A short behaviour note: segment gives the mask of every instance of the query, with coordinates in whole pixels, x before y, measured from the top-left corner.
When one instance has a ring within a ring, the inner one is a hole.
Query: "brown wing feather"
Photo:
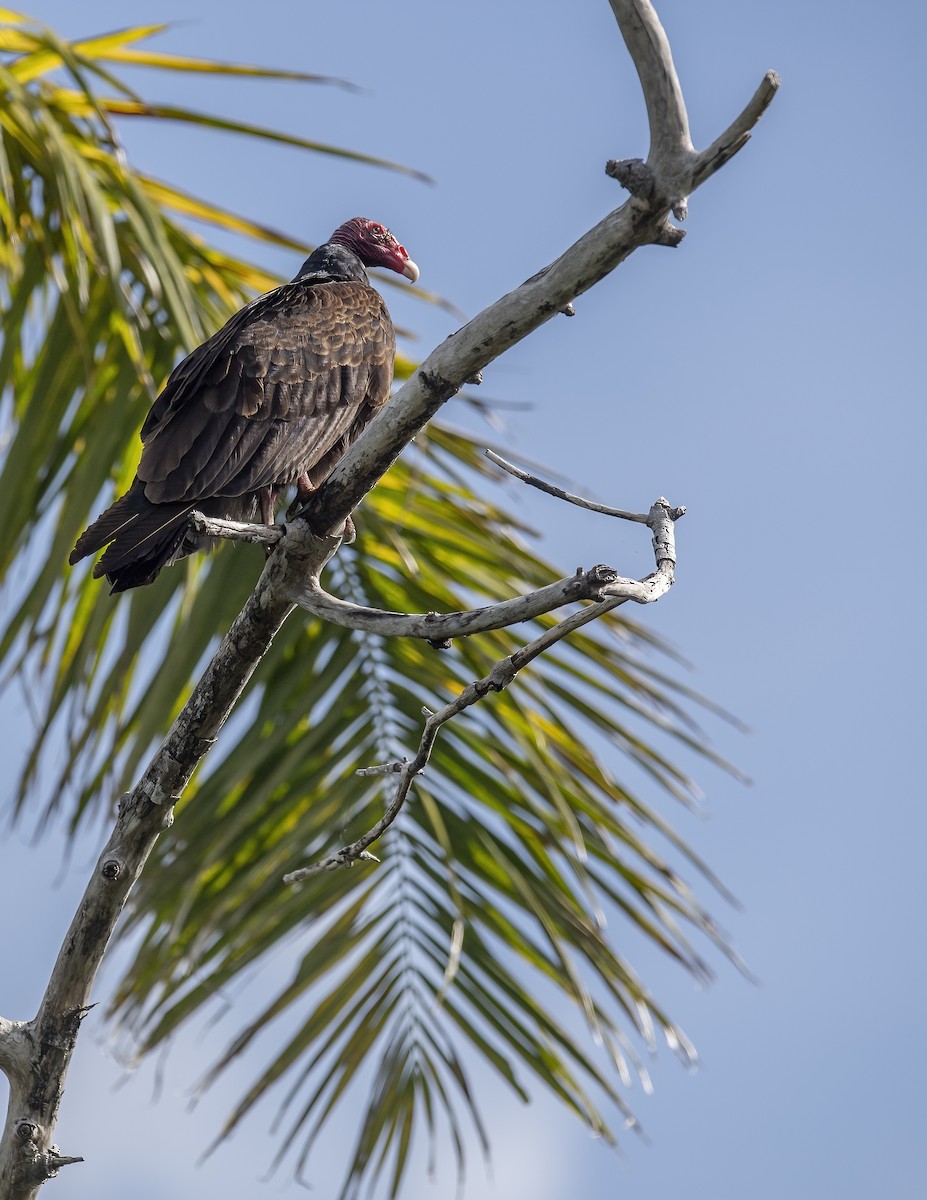
[[[138,472],[147,500],[157,503],[197,500],[206,496],[241,496],[261,488],[290,484],[304,471],[318,482],[320,464],[334,465],[336,448],[344,449],[389,396],[396,337],[380,294],[362,282],[348,281],[304,287],[289,284],[251,304],[176,368],[142,430],[144,446]]]
[[[252,302],[176,368],[150,411],[142,430],[143,453],[132,488],[84,531],[70,556],[72,564],[106,546],[93,574],[107,574],[115,592],[152,582],[164,565],[203,547],[204,541],[189,531],[187,517],[194,506],[209,516],[253,520],[262,488],[275,491],[306,473],[312,484],[319,484],[389,395],[396,338],[385,306],[377,291],[358,281],[290,283]]]

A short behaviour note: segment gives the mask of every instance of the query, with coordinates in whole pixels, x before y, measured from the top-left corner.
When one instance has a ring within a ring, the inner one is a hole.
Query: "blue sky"
[[[481,1076],[495,1147],[492,1181],[473,1160],[469,1197],[710,1196],[714,1199],[922,1197],[925,979],[922,862],[926,830],[921,779],[924,572],[915,523],[923,472],[923,241],[918,204],[926,193],[921,86],[927,15],[916,4],[659,2],[673,46],[697,144],[706,145],[730,122],[769,67],[782,73],[783,88],[746,150],[694,196],[680,249],[645,249],[577,304],[577,317],[555,319],[485,372],[486,395],[532,404],[491,436],[519,455],[551,464],[587,493],[621,507],[645,507],[661,492],[690,511],[679,527],[679,586],[641,617],[695,664],[690,682],[748,722],[749,736],[712,723],[715,746],[755,779],[752,788],[700,767],[708,821],[670,813],[742,902],[740,911],[713,904],[760,983],[752,985],[720,961],[718,982],[704,991],[644,949],[635,962],[703,1056],[693,1075],[662,1051],[652,1065],[655,1095],[630,1094],[650,1143],[628,1136],[615,1156],[542,1097],[529,1110]],[[361,94],[275,83],[176,80],[158,95],[404,161],[434,176],[437,186],[276,148],[134,124],[123,129],[133,160],[202,194],[315,242],[355,212],[388,222],[422,268],[422,281],[472,314],[536,271],[623,198],[602,170],[606,159],[647,153],[641,93],[606,0],[567,4],[505,0],[299,3],[192,0],[175,12],[152,0],[34,0],[33,14],[71,36],[178,17],[161,48],[343,75],[365,87]],[[162,1099],[152,1105],[152,1068],[114,1093],[120,1074],[99,1022],[76,1058],[58,1129],[61,1146],[90,1160],[52,1187],[72,1197],[155,1196],[201,1188],[252,1198],[272,1149],[259,1120],[193,1175],[191,1169],[231,1102],[228,1090],[187,1113],[186,1090],[223,1040],[209,1031],[188,1035],[168,1062]],[[0,846],[0,903],[8,913],[28,883],[29,919],[7,920],[3,1015],[31,1016],[96,849],[88,840],[59,879],[59,839],[34,849],[17,833]],[[566,570],[604,560],[633,575],[648,570],[647,538],[513,487],[509,501],[545,535],[544,552]],[[390,291],[395,321],[418,331],[422,353],[454,328],[453,319]],[[332,1194],[340,1140],[335,1136],[312,1177],[320,1196]],[[448,1177],[407,1188],[412,1199],[451,1194]],[[476,428],[473,417],[452,401],[444,416]],[[299,265],[282,253],[270,264],[285,273]]]

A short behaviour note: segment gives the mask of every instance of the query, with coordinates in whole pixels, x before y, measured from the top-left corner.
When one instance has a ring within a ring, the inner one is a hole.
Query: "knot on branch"
[[[46,1131],[36,1123],[28,1119],[22,1119],[14,1124],[14,1133],[20,1144],[19,1149],[20,1160],[17,1173],[22,1181],[36,1187],[40,1186],[47,1180],[56,1176],[62,1166],[84,1161],[82,1157],[74,1156],[63,1156],[58,1145],[50,1145],[47,1150],[40,1149],[39,1143]]]
[[[16,1122],[15,1129],[16,1136],[24,1143],[37,1141],[41,1131],[39,1126],[26,1118]]]
[[[661,227],[657,235],[654,240],[653,244],[673,248],[677,248],[686,235],[686,231],[678,228],[666,221]]]
[[[605,564],[597,564],[590,569],[587,573],[587,577],[596,589],[603,589],[608,585],[613,583],[620,577],[618,572],[613,568]],[[595,596],[594,598],[598,599],[602,596]]]
[[[125,865],[122,859],[115,856],[111,856],[101,865],[101,874],[103,878],[109,881],[114,881],[118,879],[123,870]]]
[[[651,508],[648,524],[654,519],[666,518],[671,521],[675,521],[682,518],[686,514],[687,510],[686,505],[676,506],[672,506],[665,497],[660,496]]]
[[[632,195],[646,201],[652,200],[656,190],[656,179],[653,171],[644,160],[637,158],[622,160],[609,160],[605,167],[606,174],[617,181]]]
[[[450,637],[445,636],[427,639],[429,645],[432,649],[439,650],[451,649],[452,641]],[[440,620],[440,615],[436,611],[432,610],[425,614],[424,620],[426,624],[432,624]]]
[[[609,160],[606,165],[606,174],[615,179],[634,196],[648,203],[655,201],[662,192],[655,173],[648,163],[638,158],[623,160]],[[664,220],[653,239],[653,244],[673,248],[678,247],[686,233]],[[675,201],[672,206],[673,214],[679,219],[684,220],[687,213],[687,203],[684,197]]]

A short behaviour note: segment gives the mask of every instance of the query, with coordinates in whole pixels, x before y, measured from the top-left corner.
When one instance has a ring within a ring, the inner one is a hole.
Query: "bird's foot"
[[[287,510],[287,518],[291,519],[298,514],[307,503],[314,493],[315,489],[311,483],[307,473],[303,472],[296,480],[296,495],[293,501]]]

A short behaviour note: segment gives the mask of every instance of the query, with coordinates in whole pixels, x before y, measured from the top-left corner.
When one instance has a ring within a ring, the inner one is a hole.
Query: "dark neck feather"
[[[326,282],[356,280],[367,283],[368,277],[363,265],[356,253],[347,247],[336,243],[329,242],[318,247],[302,265],[293,282],[320,283]]]

